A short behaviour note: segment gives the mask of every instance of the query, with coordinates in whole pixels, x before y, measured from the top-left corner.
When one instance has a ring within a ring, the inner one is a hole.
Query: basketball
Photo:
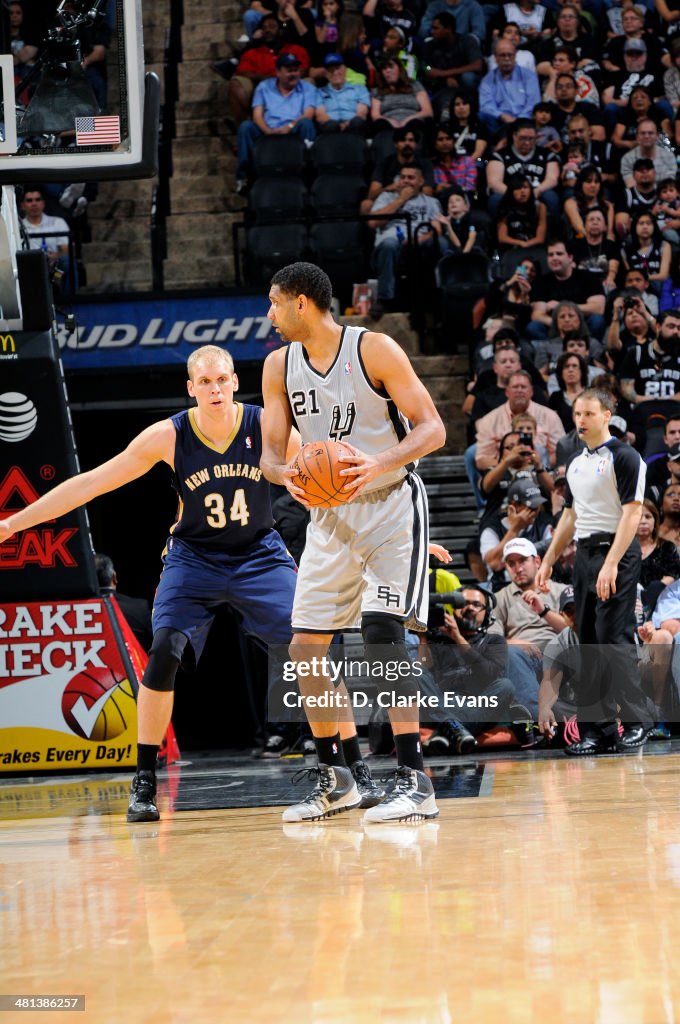
[[[349,478],[339,476],[340,469],[347,468],[352,464],[340,462],[339,457],[345,454],[351,454],[351,449],[345,443],[328,440],[310,443],[303,446],[291,464],[291,468],[297,472],[292,482],[305,492],[305,498],[311,507],[320,508],[336,507],[343,504],[351,497],[353,492],[343,490]]]
[[[116,738],[125,732],[133,720],[135,700],[129,680],[123,676],[118,677],[110,668],[88,668],[70,680],[62,695],[62,713],[67,724],[74,733],[84,739],[99,742]],[[93,708],[99,701],[99,710],[93,718]]]

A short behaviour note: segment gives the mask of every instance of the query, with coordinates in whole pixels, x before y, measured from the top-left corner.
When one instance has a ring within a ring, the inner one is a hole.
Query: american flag
[[[120,143],[120,116],[95,116],[93,117],[79,117],[75,118],[76,140],[76,145],[115,145]]]

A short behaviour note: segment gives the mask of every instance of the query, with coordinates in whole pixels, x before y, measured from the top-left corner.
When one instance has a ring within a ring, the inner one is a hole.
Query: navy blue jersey
[[[202,435],[196,423],[194,410],[180,412],[171,417],[176,430],[173,483],[180,497],[178,520],[171,530],[173,537],[178,537],[201,550],[232,553],[241,551],[273,527],[269,486],[259,467],[262,449],[260,418],[262,410],[258,407],[236,402],[237,416],[233,432],[221,450]]]

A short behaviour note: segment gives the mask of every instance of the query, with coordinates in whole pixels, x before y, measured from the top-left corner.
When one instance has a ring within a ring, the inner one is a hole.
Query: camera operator
[[[485,707],[474,706],[472,700],[466,701],[469,706],[450,710],[451,718],[437,723],[436,732],[427,744],[429,753],[445,753],[447,748],[457,753],[466,753],[476,745],[474,738],[494,725],[509,720],[511,706],[517,703],[511,682],[505,675],[508,653],[505,637],[488,633],[496,601],[492,594],[476,585],[467,585],[453,594],[431,595],[427,640],[432,673],[441,694],[456,694],[460,699],[486,697]],[[445,610],[444,604],[454,605],[453,615]]]

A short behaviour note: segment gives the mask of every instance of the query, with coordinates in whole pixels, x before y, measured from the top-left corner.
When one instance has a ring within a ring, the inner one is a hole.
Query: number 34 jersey
[[[236,402],[237,414],[234,428],[225,445],[219,448],[202,435],[197,425],[194,410],[180,412],[171,417],[176,433],[173,483],[180,499],[177,523],[171,529],[172,538],[177,537],[204,551],[236,553],[248,546],[273,527],[269,486],[260,469],[262,443],[260,419],[262,410],[258,407]]]
[[[290,343],[286,354],[285,383],[295,425],[300,432],[303,444],[328,439],[347,442],[367,454],[375,455],[397,444],[409,430],[408,423],[387,393],[375,390],[365,369],[361,354],[361,338],[364,328],[345,326],[342,331],[339,347],[334,362],[325,374],[314,369],[302,344],[297,342]],[[367,486],[366,492],[383,488],[400,480],[406,475],[407,469],[403,467],[378,477]]]

